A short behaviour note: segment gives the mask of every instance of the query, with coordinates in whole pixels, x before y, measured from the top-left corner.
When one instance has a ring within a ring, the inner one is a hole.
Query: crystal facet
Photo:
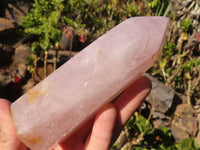
[[[121,23],[102,36],[84,49],[78,54],[72,58],[45,79],[22,96],[11,105],[11,112],[17,131],[18,136],[27,146],[33,150],[47,150],[54,144],[68,137],[89,119],[93,116],[98,109],[107,102],[111,101],[114,97],[125,89],[154,63],[158,58],[162,48],[164,41],[168,25],[168,18],[162,17],[135,17],[126,20]]]

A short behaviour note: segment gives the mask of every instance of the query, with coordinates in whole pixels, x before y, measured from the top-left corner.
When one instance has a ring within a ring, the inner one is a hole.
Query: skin
[[[151,82],[145,77],[141,77],[129,86],[118,98],[114,103],[109,103],[102,107],[97,113],[95,117],[90,120],[85,124],[75,133],[72,136],[58,144],[52,149],[55,150],[108,150],[117,138],[126,123],[151,90]],[[10,111],[10,107],[11,103],[8,101],[0,98],[0,150],[27,150],[27,147],[17,138],[16,134],[16,130],[14,126]]]

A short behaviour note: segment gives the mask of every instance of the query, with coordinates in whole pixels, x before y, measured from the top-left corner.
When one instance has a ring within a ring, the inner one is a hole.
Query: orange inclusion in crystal
[[[27,93],[29,96],[29,100],[32,101],[33,101],[34,97],[39,96],[47,92],[43,92],[36,90],[33,89],[27,92]]]
[[[102,50],[99,50],[99,54],[102,54]]]
[[[156,54],[155,52],[152,56],[152,60],[154,60],[156,56]]]
[[[42,138],[39,136],[37,137],[33,137],[27,140],[28,143],[34,143],[35,144],[39,142],[39,140],[40,142]]]

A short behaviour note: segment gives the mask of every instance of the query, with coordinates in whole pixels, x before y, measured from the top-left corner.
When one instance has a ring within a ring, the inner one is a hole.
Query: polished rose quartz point
[[[114,98],[114,97],[125,89],[154,63],[160,55],[166,34],[168,23],[168,18],[162,17],[135,17],[126,20],[121,23],[96,40],[42,81],[22,96],[11,105],[11,111],[18,137],[32,150],[47,150],[55,144],[68,137],[74,132],[90,118],[91,118],[100,107]]]

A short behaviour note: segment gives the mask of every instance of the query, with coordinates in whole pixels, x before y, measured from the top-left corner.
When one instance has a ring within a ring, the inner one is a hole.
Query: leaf
[[[40,46],[43,50],[47,50],[48,46],[49,48],[50,42],[48,37],[44,38],[46,39],[40,41]]]
[[[194,138],[188,138],[184,139],[180,140],[180,141],[177,145],[176,143],[176,148],[179,150],[195,150],[200,149],[200,146],[196,144],[196,141],[195,143]]]
[[[188,31],[190,26],[191,26],[191,22],[189,18],[186,18],[182,20],[180,24],[181,29],[185,32],[187,32]]]

